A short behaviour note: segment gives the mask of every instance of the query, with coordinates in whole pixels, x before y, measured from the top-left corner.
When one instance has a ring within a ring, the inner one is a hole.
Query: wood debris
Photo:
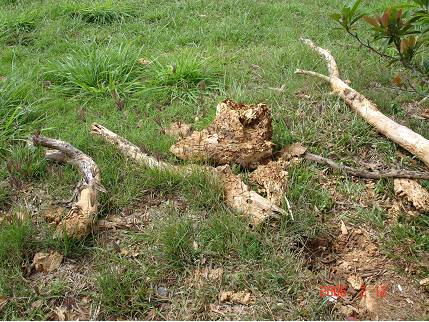
[[[272,151],[273,143],[271,142],[272,132],[272,122],[271,111],[267,105],[263,104],[252,105],[240,104],[230,100],[226,100],[217,105],[217,116],[209,127],[201,131],[195,131],[189,136],[179,141],[170,148],[170,151],[180,159],[187,160],[209,161],[217,165],[234,164],[239,164],[244,167],[249,168],[255,168],[262,162],[269,159],[272,155]]]
[[[412,204],[418,211],[423,212],[429,212],[429,192],[418,183],[417,181],[408,179],[394,179],[394,190],[397,195],[404,198]]]
[[[35,254],[33,260],[32,266],[37,270],[35,271],[49,273],[59,268],[63,260],[63,255],[56,251],[54,252],[46,253],[40,252]]]

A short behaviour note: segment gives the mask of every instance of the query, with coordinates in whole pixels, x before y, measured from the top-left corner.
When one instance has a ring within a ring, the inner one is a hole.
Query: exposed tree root
[[[68,238],[81,239],[90,233],[93,222],[97,213],[98,205],[98,193],[105,191],[101,184],[100,172],[95,162],[88,156],[68,143],[63,141],[36,135],[32,137],[34,146],[42,146],[51,149],[45,153],[48,160],[60,162],[66,162],[75,166],[78,168],[84,180],[79,189],[79,194],[78,198],[67,215],[61,221],[57,227],[55,237],[63,237],[63,234],[66,234]]]
[[[393,178],[421,179],[429,179],[429,172],[425,172],[402,170],[371,171],[360,170],[347,166],[341,165],[330,159],[318,155],[307,153],[304,156],[305,159],[322,164],[325,164],[334,169],[342,171],[353,176],[370,179]]]
[[[91,128],[91,133],[101,137],[106,141],[116,146],[123,154],[137,163],[150,168],[172,171],[184,174],[202,169],[213,174],[219,178],[223,185],[224,191],[225,203],[232,209],[240,213],[249,218],[253,225],[258,225],[270,218],[288,214],[284,210],[278,207],[268,200],[250,189],[239,177],[233,173],[228,165],[215,168],[214,167],[193,165],[187,166],[176,166],[156,159],[148,155],[142,151],[135,145],[99,124],[94,123]]]
[[[336,61],[328,50],[318,47],[310,39],[302,39],[305,44],[318,53],[326,60],[329,72],[329,77],[311,71],[297,70],[296,74],[304,74],[318,77],[330,83],[334,93],[343,99],[350,107],[370,124],[375,127],[378,131],[411,153],[419,158],[429,167],[429,140],[411,130],[410,129],[395,122],[378,110],[377,106],[355,90],[346,84],[340,77]]]

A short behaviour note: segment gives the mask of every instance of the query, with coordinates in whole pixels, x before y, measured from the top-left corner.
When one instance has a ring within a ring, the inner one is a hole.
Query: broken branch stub
[[[379,132],[416,156],[429,167],[429,140],[418,134],[408,128],[397,123],[379,111],[377,106],[344,82],[340,77],[336,61],[329,50],[324,49],[317,46],[309,39],[301,39],[305,44],[318,53],[326,60],[329,72],[329,77],[311,71],[307,71],[298,69],[295,73],[315,76],[329,82],[334,93],[343,99],[350,107],[370,124],[376,128]]]
[[[267,105],[263,104],[252,105],[240,104],[228,99],[217,105],[217,116],[209,127],[200,131],[195,131],[189,136],[179,141],[170,148],[171,152],[180,159],[187,160],[209,161],[217,165],[234,164],[239,164],[244,167],[249,168],[256,168],[260,163],[269,159],[272,155],[272,151],[273,143],[271,142],[272,132],[272,122],[271,112]]]
[[[91,133],[100,137],[106,141],[116,146],[125,156],[146,167],[185,174],[190,172],[203,170],[211,173],[218,177],[223,186],[225,202],[229,207],[235,211],[240,213],[249,218],[253,225],[258,225],[270,218],[276,217],[287,214],[284,210],[278,207],[267,199],[250,189],[238,176],[233,173],[228,165],[216,168],[207,166],[192,165],[188,166],[176,166],[156,159],[148,155],[142,151],[135,145],[99,124],[94,123],[91,128]]]
[[[66,162],[75,166],[79,169],[84,181],[80,189],[78,198],[67,215],[63,218],[57,226],[55,237],[62,237],[64,233],[70,238],[81,239],[88,235],[91,230],[93,222],[97,213],[98,207],[98,198],[99,192],[104,192],[104,188],[101,184],[100,172],[96,163],[88,156],[67,142],[37,135],[32,137],[34,146],[40,146],[51,149],[47,151],[46,155],[47,159],[62,162]]]

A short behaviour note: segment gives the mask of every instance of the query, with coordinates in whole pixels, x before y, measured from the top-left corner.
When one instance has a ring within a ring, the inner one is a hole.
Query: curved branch
[[[397,170],[375,171],[368,171],[356,169],[351,167],[339,164],[332,160],[321,156],[309,153],[304,154],[304,159],[311,161],[321,164],[325,164],[332,168],[336,170],[342,171],[352,176],[370,179],[395,178],[418,179],[429,179],[429,172],[425,172],[402,170]]]
[[[429,167],[429,140],[408,128],[397,123],[379,111],[377,106],[366,98],[361,94],[346,84],[339,76],[337,65],[334,58],[328,50],[318,47],[310,39],[303,39],[304,43],[325,58],[328,68],[330,77],[329,79],[333,92],[344,100],[350,107],[370,124],[375,127],[378,131],[417,157]]]
[[[88,156],[67,142],[37,135],[32,138],[34,146],[42,146],[53,150],[47,151],[46,156],[48,159],[60,162],[66,162],[76,166],[83,177],[85,182],[79,188],[80,192],[77,200],[67,215],[65,216],[57,227],[55,236],[62,237],[64,233],[70,238],[83,239],[91,230],[92,225],[98,209],[98,193],[105,191],[101,184],[100,172],[96,163]]]

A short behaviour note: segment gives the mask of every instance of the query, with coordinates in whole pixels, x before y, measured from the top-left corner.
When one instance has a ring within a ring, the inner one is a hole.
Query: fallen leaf
[[[199,246],[197,242],[195,241],[194,240],[192,246],[195,251],[197,251]]]
[[[56,320],[61,321],[66,321],[66,308],[62,307],[56,307],[54,310],[54,312],[57,318]]]
[[[225,291],[221,291],[219,294],[219,300],[221,303],[226,302],[228,302],[236,304],[248,305],[254,302],[254,300],[252,297],[251,293],[246,291],[237,292]]]
[[[306,152],[307,148],[303,146],[301,142],[296,142],[298,143],[294,143],[285,147],[281,150],[282,156],[285,159],[289,159],[293,157],[297,157],[302,155]]]
[[[363,280],[361,276],[359,275],[353,275],[355,274],[351,275],[347,278],[347,282],[356,290],[360,290],[363,284]]]
[[[138,61],[138,63],[145,66],[151,64],[151,61],[144,58],[140,58]]]
[[[401,87],[403,83],[402,80],[401,76],[400,74],[396,74],[393,79],[392,81],[396,86]]]
[[[37,300],[31,304],[31,308],[34,309],[40,308],[42,306],[43,302],[42,300]]]
[[[46,221],[48,222],[52,222],[56,224],[59,224],[63,215],[65,211],[65,208],[61,207],[50,207],[45,211],[43,215]]]
[[[429,119],[429,109],[425,109],[422,113],[421,111],[420,117],[421,116],[426,119]]]
[[[6,76],[0,75],[0,81],[4,81],[8,78]]]
[[[362,299],[362,302],[366,308],[369,312],[374,312],[376,308],[376,299],[372,296],[370,291],[368,289],[367,292],[366,290]]]
[[[341,231],[342,235],[347,235],[348,233],[347,227],[346,226],[342,220],[341,222]]]
[[[422,286],[426,286],[429,285],[429,277],[427,278],[423,278],[425,279],[420,280],[419,284]]]
[[[394,190],[397,195],[404,198],[413,204],[416,209],[421,212],[429,212],[429,192],[418,183],[417,181],[408,179],[394,179]]]
[[[5,306],[8,301],[8,298],[4,296],[0,295],[0,313]]]
[[[41,253],[43,252],[36,253],[33,259],[33,264],[36,270],[40,272],[44,272],[46,273],[51,272],[59,268],[61,264],[63,259],[63,254],[62,256],[59,252],[55,251],[56,252],[46,253]]]
[[[194,270],[192,275],[190,279],[190,282],[194,284],[195,286],[200,287],[204,284],[204,280],[220,280],[222,277],[224,272],[223,268],[217,268],[213,269],[206,267],[204,268],[198,268]]]

